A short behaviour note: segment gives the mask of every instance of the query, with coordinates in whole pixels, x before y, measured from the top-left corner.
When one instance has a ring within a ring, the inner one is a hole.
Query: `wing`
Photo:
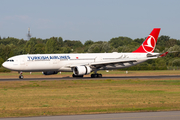
[[[91,66],[97,68],[108,65],[119,64],[128,63],[133,64],[131,63],[136,62],[140,60],[144,60],[153,59],[157,58],[157,56],[152,56],[154,57],[150,57],[141,59],[134,59],[136,58],[132,59],[119,59],[111,61],[107,61],[106,59],[106,61],[104,60],[96,62],[88,62],[90,63],[87,62],[76,64],[67,65],[66,67],[68,67],[72,68],[78,66],[83,66],[83,65],[87,66]]]

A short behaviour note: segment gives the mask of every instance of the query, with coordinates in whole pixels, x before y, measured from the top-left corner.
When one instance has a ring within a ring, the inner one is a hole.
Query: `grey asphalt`
[[[148,112],[130,113],[124,113],[106,114],[102,114],[84,115],[78,115],[60,116],[49,116],[33,117],[15,118],[1,118],[0,120],[180,120],[180,111],[170,111],[166,112]]]
[[[149,78],[154,79],[162,79],[162,78],[166,79],[170,78],[168,79],[175,78],[180,78],[180,75],[161,75],[157,76],[114,76],[110,77],[94,78],[89,77],[77,78],[68,77],[58,78],[29,78],[19,79],[17,75],[17,78],[12,78],[2,79],[1,77],[0,81],[17,81],[22,80],[20,81],[24,81],[28,80],[26,81],[33,80],[78,80],[76,79],[80,80],[78,79],[85,80],[96,80],[111,79],[151,79]]]

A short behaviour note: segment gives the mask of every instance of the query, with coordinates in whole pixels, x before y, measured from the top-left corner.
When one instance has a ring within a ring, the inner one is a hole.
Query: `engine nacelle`
[[[89,66],[77,66],[73,68],[73,71],[74,75],[83,75],[90,74],[92,70]]]
[[[59,72],[57,71],[47,71],[43,72],[44,75],[48,75],[57,74]]]

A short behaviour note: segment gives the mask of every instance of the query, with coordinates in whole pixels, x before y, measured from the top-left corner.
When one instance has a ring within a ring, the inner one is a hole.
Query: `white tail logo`
[[[151,45],[151,41],[152,35],[147,41],[147,45],[145,45],[145,46],[153,48],[152,43]]]
[[[150,38],[147,39],[147,43],[142,44],[142,46],[144,50],[144,51],[149,52],[153,52],[156,44],[155,38],[153,36],[149,35],[148,37]],[[152,42],[152,40],[153,40],[153,41]],[[145,46],[145,44],[146,44],[146,45]]]

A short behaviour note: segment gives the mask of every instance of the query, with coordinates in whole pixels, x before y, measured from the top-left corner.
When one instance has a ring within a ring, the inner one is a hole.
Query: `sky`
[[[116,37],[123,36],[129,37],[133,39],[140,38],[144,38],[148,36],[152,29],[156,27],[161,28],[160,35],[167,35],[175,39],[180,39],[180,0],[0,0],[0,34],[1,38],[6,37],[15,37],[15,38],[27,40],[28,27],[30,27],[32,37],[40,38],[44,39],[52,37],[61,37],[65,40],[79,40],[83,43],[88,40],[97,41],[108,41],[112,38]]]

